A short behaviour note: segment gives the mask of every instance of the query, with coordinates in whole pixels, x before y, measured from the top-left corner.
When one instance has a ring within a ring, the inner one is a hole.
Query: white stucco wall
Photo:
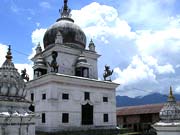
[[[35,107],[35,111],[40,114],[42,113],[46,113],[46,123],[41,123],[41,118],[37,119],[36,124],[38,130],[48,130],[46,131],[59,130],[72,129],[76,127],[81,128],[88,126],[81,126],[81,106],[86,102],[88,102],[93,105],[93,124],[89,127],[98,127],[102,126],[111,127],[116,127],[116,108],[115,93],[115,89],[118,85],[113,83],[105,82],[100,81],[69,76],[57,75],[53,75],[47,75],[41,78],[28,83],[27,85],[28,95],[29,100],[31,95],[29,94],[34,93],[35,97],[34,99]],[[69,113],[69,123],[62,123],[62,113]],[[90,101],[85,101],[84,100],[84,92],[90,92]],[[63,100],[62,98],[62,93],[69,93],[69,100]],[[103,114],[108,114],[108,122],[103,122]],[[46,92],[46,99],[42,101],[42,94]],[[103,102],[103,97],[108,97],[108,102]]]

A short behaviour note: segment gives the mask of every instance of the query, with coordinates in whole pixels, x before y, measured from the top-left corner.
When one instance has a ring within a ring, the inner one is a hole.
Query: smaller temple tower
[[[17,71],[12,61],[11,49],[9,45],[9,47],[5,61],[0,69],[0,135],[35,135],[35,126],[34,113],[30,112],[29,109],[28,109],[31,103],[25,99],[26,93],[25,87],[25,83],[23,79]]]
[[[180,107],[176,102],[174,95],[173,97],[172,87],[170,87],[170,92],[169,94],[167,104],[166,102],[160,112],[160,118],[161,120],[153,125],[153,126],[156,130],[157,131],[157,135],[180,135]]]

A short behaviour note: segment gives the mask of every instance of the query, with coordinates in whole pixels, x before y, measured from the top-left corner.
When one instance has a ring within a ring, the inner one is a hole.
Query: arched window
[[[89,68],[85,67],[76,67],[75,75],[78,76],[83,77],[87,77],[88,79],[89,75]]]

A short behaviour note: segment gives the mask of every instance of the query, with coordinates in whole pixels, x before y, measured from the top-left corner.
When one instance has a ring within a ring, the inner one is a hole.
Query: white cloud
[[[161,65],[158,63],[158,60],[151,56],[141,56],[135,55],[137,56],[134,56],[131,62],[127,67],[122,70],[118,67],[117,66],[114,70],[116,79],[113,81],[122,85],[117,89],[121,90],[125,89],[126,91],[124,91],[123,95],[133,96],[134,97],[135,95],[138,96],[148,94],[153,92],[157,92],[157,89],[159,89],[158,93],[159,92],[165,91],[163,90],[162,90],[160,85],[165,85],[163,81],[163,84],[161,79],[160,81],[158,77],[160,75],[164,75],[166,78],[166,75],[173,74],[175,73],[175,70],[171,64],[167,64]],[[137,88],[136,89],[134,92],[133,87]],[[143,91],[139,90],[141,89],[146,89]],[[127,87],[129,87],[128,91],[127,91]],[[165,81],[169,81],[169,78],[168,80]],[[169,83],[170,82],[166,83],[169,84]],[[136,94],[135,93],[136,90]]]
[[[166,26],[167,22],[168,24],[168,19],[172,13],[173,11],[173,7],[175,3],[175,0],[126,0],[126,1],[121,3],[119,9],[119,13],[121,13],[121,17],[126,20],[130,23],[133,24],[135,29],[161,29],[162,26]]]
[[[136,83],[143,80],[147,80],[152,82],[156,82],[156,76],[153,69],[148,66],[150,65],[148,65],[142,61],[142,58],[138,56],[134,56],[131,63],[126,69],[122,70],[118,67],[114,69],[114,71],[116,75],[116,79],[113,81],[119,83],[123,85],[128,85]]]
[[[158,54],[158,52],[167,51],[169,52],[176,53],[180,51],[180,28],[169,28],[167,29],[166,29],[158,31],[138,31],[137,34],[138,35],[137,38],[136,43],[137,47],[140,52],[141,53],[151,55]]]
[[[163,93],[169,91],[164,88],[168,88],[170,84],[171,85],[175,86],[180,83],[179,75],[180,71],[178,69],[179,65],[180,45],[180,26],[179,19],[178,15],[168,20],[167,26],[163,25],[158,30],[154,30],[150,29],[136,31],[136,38],[133,43],[136,47],[138,51],[136,56],[133,56],[133,59],[128,66],[120,70],[119,66],[115,69],[116,77],[115,81],[123,84],[118,89],[122,90],[126,87],[131,87],[129,88],[135,87],[145,89],[149,89],[145,92],[147,94],[153,92],[161,92]],[[132,96],[137,95],[136,96],[145,94],[143,92],[136,91],[136,95],[132,88],[130,91],[124,91],[124,95]],[[179,89],[177,87],[175,92],[180,93]]]
[[[177,93],[180,93],[180,86],[178,85],[175,89],[176,94]]]
[[[33,31],[31,36],[32,40],[32,43],[36,45],[40,42],[41,46],[43,43],[43,38],[44,34],[46,31],[46,29],[42,28],[38,29],[37,29]]]
[[[131,28],[126,21],[123,20],[119,18],[118,13],[118,11],[114,8],[110,6],[104,5],[100,5],[99,3],[95,2],[92,3],[86,6],[79,10],[73,10],[72,13],[72,17],[75,21],[75,23],[76,23],[82,27],[88,37],[98,38],[106,43],[108,43],[108,40],[103,40],[109,36],[112,36],[117,38],[122,37],[134,38],[135,34],[136,33],[131,32]]]
[[[172,65],[168,64],[167,64],[163,66],[161,66],[155,65],[158,67],[156,67],[159,74],[171,73],[175,73],[175,71]]]
[[[175,28],[180,27],[180,15],[176,15],[174,18],[173,16],[169,18],[169,21],[170,27],[174,28],[177,27]]]
[[[44,33],[45,33],[47,29],[41,28],[39,29],[37,29],[33,31],[31,36],[32,40],[32,42],[34,45],[33,49],[32,47],[32,52],[29,57],[30,60],[35,54],[35,49],[38,43],[40,43],[41,46],[43,50],[44,46],[43,45],[43,39]]]
[[[47,9],[51,8],[51,6],[49,2],[44,2],[46,1],[42,2],[38,5],[40,5],[40,7],[45,8],[49,8]]]
[[[150,67],[154,69],[157,74],[162,74],[175,73],[175,71],[172,65],[170,64],[166,64],[162,66],[163,65],[159,65],[158,60],[151,56],[140,56],[142,57],[142,61]]]

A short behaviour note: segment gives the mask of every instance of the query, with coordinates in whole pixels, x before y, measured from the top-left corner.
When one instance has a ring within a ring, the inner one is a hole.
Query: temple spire
[[[68,10],[68,5],[67,4],[68,0],[64,0],[64,10],[68,11],[66,10]]]
[[[64,5],[61,10],[60,12],[61,14],[61,18],[70,18],[71,15],[70,14],[71,11],[68,7],[68,0],[64,0]]]
[[[71,18],[71,13],[70,15],[71,9],[68,8],[68,0],[64,0],[64,4],[62,8],[63,9],[59,9],[59,13],[61,14],[61,17],[55,21],[57,22],[61,20],[67,20],[73,22],[75,21]]]
[[[6,57],[7,61],[10,61],[8,62],[12,61],[12,55],[11,50],[11,46],[9,45],[8,51]]]
[[[172,86],[170,86],[170,89],[168,99],[169,102],[175,102],[175,98],[172,91]]]
[[[9,45],[7,53],[5,57],[6,59],[2,65],[2,67],[8,68],[6,67],[10,68],[14,68],[14,63],[13,65],[12,58],[13,58],[12,55],[11,50],[11,46]]]

